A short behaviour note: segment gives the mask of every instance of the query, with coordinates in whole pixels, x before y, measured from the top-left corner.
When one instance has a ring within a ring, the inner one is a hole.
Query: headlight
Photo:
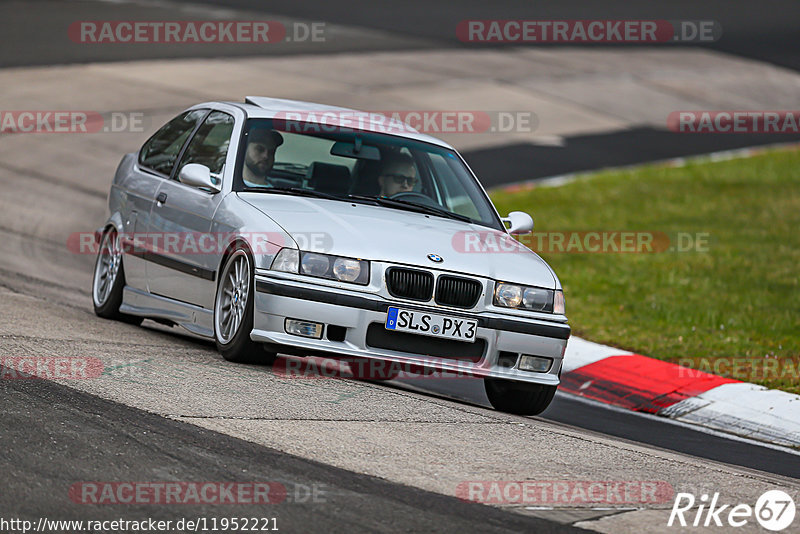
[[[361,261],[347,258],[338,258],[334,261],[333,268],[333,272],[336,278],[342,281],[353,282],[357,280],[362,272]]]
[[[301,273],[318,277],[323,276],[330,270],[330,261],[328,256],[326,255],[314,253],[303,253],[301,263]]]
[[[271,268],[272,270],[297,273],[299,266],[299,252],[297,249],[283,248],[278,253],[273,261]]]
[[[369,261],[310,252],[302,252],[295,249],[285,248],[280,250],[273,261],[271,269],[279,271],[298,273],[311,276],[365,285],[369,283]]]
[[[527,287],[523,293],[523,306],[529,309],[539,311],[544,311],[549,303],[551,296],[551,292],[549,290],[532,287]]]
[[[495,291],[495,304],[500,306],[514,308],[518,307],[522,301],[523,290],[521,286],[508,284],[497,284]]]
[[[497,282],[494,294],[494,305],[503,307],[521,309],[551,313],[564,314],[564,301],[563,294],[560,290],[556,291],[548,289]]]

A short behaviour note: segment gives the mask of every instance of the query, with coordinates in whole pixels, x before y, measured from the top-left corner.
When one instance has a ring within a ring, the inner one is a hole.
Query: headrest
[[[319,162],[313,162],[309,168],[306,175],[310,186],[316,190],[322,192],[334,194],[344,194],[348,193],[351,183],[351,175],[349,170],[346,166]]]

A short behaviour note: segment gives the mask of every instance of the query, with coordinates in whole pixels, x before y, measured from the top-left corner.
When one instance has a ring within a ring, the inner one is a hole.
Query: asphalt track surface
[[[540,417],[545,420],[556,422],[572,427],[646,444],[666,450],[675,451],[711,460],[796,478],[800,478],[800,456],[789,454],[781,449],[766,448],[748,440],[741,441],[710,433],[652,415],[635,413],[624,409],[610,408],[603,404],[566,394],[558,393],[550,406]],[[479,387],[454,381],[420,389],[419,384],[402,384],[436,395],[443,395],[480,405],[489,406]]]
[[[254,0],[173,0],[167,3],[138,0],[120,2],[32,0],[6,0],[0,3],[0,32],[6,45],[0,48],[0,67],[47,65],[168,58],[259,56],[458,48],[467,49],[502,46],[459,42],[454,31],[459,21],[470,19],[620,19],[715,20],[724,28],[720,40],[699,46],[754,59],[800,71],[800,34],[795,30],[800,22],[800,4],[791,0],[753,2],[716,0],[705,2],[602,2],[574,1],[526,2],[437,1],[381,2],[358,0],[351,2],[285,2]],[[615,132],[566,137],[560,146],[514,145],[462,151],[466,159],[488,187],[557,175],[768,144],[800,141],[800,134],[779,134],[678,135],[646,126]],[[119,44],[112,46],[95,46],[71,42],[64,37],[71,22],[86,20],[190,20],[218,18],[235,9],[252,17],[280,21],[286,26],[323,22],[333,28],[325,42],[289,42],[265,45],[209,44]]]
[[[288,486],[321,484],[328,488],[325,506],[290,502],[277,505],[274,511],[285,531],[479,531],[545,532],[569,526],[462,501],[455,498],[339,468],[173,419],[51,382],[0,380],[3,407],[0,419],[0,484],[0,511],[4,516],[76,518],[117,518],[119,508],[75,504],[67,498],[64,488],[78,480],[284,480]],[[558,396],[544,417],[527,419],[534,425],[559,425],[587,442],[609,435],[618,448],[641,445],[676,455],[676,465],[702,458],[718,462],[720,472],[729,464],[800,480],[800,456],[748,442],[728,439],[650,418]],[[442,3],[405,3],[392,14],[384,10],[379,17],[369,1],[350,4],[346,11],[324,2],[299,5],[236,1],[228,3],[290,16],[367,26],[391,31],[397,39],[384,46],[462,46],[438,32],[454,19],[527,17],[580,18],[554,9],[533,15],[514,4],[465,3],[463,14]],[[47,223],[31,229],[11,267],[4,263],[0,284],[23,302],[31,298],[67,316],[81,316],[81,324],[90,324],[104,344],[120,343],[119,330],[107,329],[104,322],[87,316],[90,299],[83,276],[91,267],[86,258],[73,258],[50,242]],[[759,45],[748,48],[746,40],[729,50],[798,69],[786,32],[795,4],[781,3],[777,11],[762,3],[752,12],[726,8],[719,3],[703,5],[702,12],[663,13],[662,18],[708,18],[721,21],[728,35],[752,38]],[[45,41],[20,51],[2,47],[3,66],[75,62],[83,55]],[[604,155],[618,145],[600,139],[574,139],[570,159],[594,150],[596,159],[579,159],[577,167],[552,161],[541,176],[618,163]],[[208,345],[171,332],[124,327],[124,336],[158,338],[160,355],[175,359],[186,350],[210,353]],[[233,515],[229,508],[187,506],[179,511],[184,516],[265,515],[273,510],[238,508]],[[92,193],[83,205],[65,198],[64,214],[86,210],[86,224],[94,223],[104,195]],[[15,329],[32,323],[27,311],[6,311],[3,340],[14,348]],[[706,147],[688,146],[676,151],[664,150],[662,132],[637,132],[637,140],[649,137],[663,158],[684,155],[691,149],[707,153]],[[471,154],[475,166],[494,166],[497,154],[520,156],[513,146]],[[176,519],[175,508],[127,507],[124,514]],[[416,410],[437,410],[443,401],[434,393],[414,398]],[[21,174],[17,194],[35,195],[39,178]],[[12,238],[14,212],[0,217],[6,247]],[[390,385],[369,385],[374,394],[389,398],[398,387]],[[636,14],[620,7],[613,10],[619,18],[656,17],[652,12]],[[126,51],[110,51],[108,57],[82,60],[117,61]],[[577,476],[601,477],[613,467],[607,466],[593,473],[572,473]],[[47,277],[54,272],[42,262],[61,266],[61,278]],[[94,10],[94,2],[70,4],[71,16],[84,5]],[[496,413],[501,420],[513,424],[521,419]],[[45,12],[40,15],[64,21],[64,14]],[[342,50],[356,49],[356,42],[342,45]],[[449,408],[460,410],[458,402],[446,401]],[[133,5],[132,13],[142,15],[141,6]],[[752,144],[742,137],[734,146]],[[581,18],[591,18],[591,11],[581,11]],[[614,143],[630,143],[624,136]],[[748,16],[753,35],[748,35]],[[727,143],[713,149],[731,148]],[[331,437],[330,448],[338,447]],[[505,176],[515,175],[512,167]]]
[[[718,41],[702,45],[713,49],[800,70],[797,26],[800,21],[800,4],[791,0],[767,0],[752,2],[744,0],[670,1],[647,0],[633,3],[622,0],[595,2],[588,0],[549,0],[537,2],[465,0],[455,2],[444,0],[372,1],[368,0],[335,1],[317,0],[294,2],[274,0],[172,0],[168,4],[205,5],[223,9],[236,9],[281,16],[300,21],[320,21],[383,32],[380,40],[365,42],[363,35],[356,39],[344,39],[334,46],[330,42],[318,43],[313,49],[298,45],[287,47],[264,47],[248,50],[241,47],[212,47],[205,45],[190,47],[151,46],[143,47],[108,47],[97,49],[62,43],[63,29],[74,20],[143,20],[148,10],[165,4],[146,0],[118,2],[75,1],[61,4],[47,0],[3,0],[12,15],[1,22],[5,42],[12,44],[0,51],[0,66],[24,66],[169,57],[195,57],[246,54],[250,55],[308,53],[335,53],[343,51],[385,50],[456,47],[499,46],[487,44],[463,43],[457,39],[455,28],[460,21],[475,19],[535,19],[544,20],[583,19],[714,20],[722,26],[722,36]],[[41,6],[32,10],[12,8],[25,3]],[[183,12],[183,20],[195,20],[190,14]],[[111,11],[116,17],[103,17]],[[177,12],[173,20],[182,20]]]
[[[3,399],[0,468],[4,485],[0,503],[3,517],[13,510],[16,517],[30,519],[42,517],[65,520],[112,520],[121,517],[118,507],[83,503],[68,499],[64,489],[79,481],[129,480],[141,482],[171,480],[242,482],[265,481],[282,483],[285,493],[276,493],[276,503],[227,505],[188,504],[181,507],[134,504],[125,506],[125,517],[175,521],[179,518],[244,517],[275,518],[278,530],[286,532],[466,532],[480,525],[480,532],[579,532],[583,530],[532,517],[527,517],[354,473],[281,453],[235,438],[157,416],[67,388],[50,381],[0,380],[0,395]]]
[[[791,0],[769,0],[760,2],[716,0],[697,2],[689,0],[670,1],[648,0],[633,3],[622,0],[595,2],[588,0],[551,0],[531,2],[510,0],[487,2],[479,0],[446,1],[413,0],[406,2],[375,2],[360,0],[346,3],[318,1],[293,3],[270,0],[229,0],[224,4],[296,17],[373,28],[431,40],[452,46],[475,46],[459,42],[454,28],[461,20],[524,19],[552,20],[593,19],[609,19],[714,20],[722,26],[722,37],[716,42],[707,44],[710,48],[800,70],[800,57],[796,51],[800,38],[796,30],[800,17],[800,4]],[[207,3],[219,5],[223,3],[216,0]],[[178,0],[185,3],[193,0]]]
[[[486,187],[496,187],[520,181],[521,176],[527,177],[525,181],[593,170],[641,164],[649,162],[694,156],[757,146],[795,142],[800,142],[800,135],[790,134],[683,135],[647,127],[640,127],[622,131],[565,137],[562,146],[540,146],[528,144],[516,144],[464,151],[464,157]]]

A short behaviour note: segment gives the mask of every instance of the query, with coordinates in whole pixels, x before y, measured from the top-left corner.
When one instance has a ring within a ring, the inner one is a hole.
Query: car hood
[[[547,264],[538,255],[519,244],[505,233],[482,226],[425,214],[366,204],[264,193],[239,192],[239,197],[271,218],[293,237],[301,250],[310,250],[350,257],[432,268],[487,277],[497,280],[514,282],[548,288],[560,288],[557,279]],[[441,263],[436,263],[427,258],[431,253],[444,259]]]

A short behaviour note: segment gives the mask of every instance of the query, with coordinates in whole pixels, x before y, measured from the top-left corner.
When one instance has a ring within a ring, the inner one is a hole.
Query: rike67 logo
[[[677,493],[667,524],[670,527],[676,524],[682,527],[741,527],[748,524],[753,518],[765,529],[772,531],[781,531],[792,525],[795,517],[796,509],[794,501],[786,492],[779,490],[770,490],[761,495],[753,506],[746,504],[738,504],[734,506],[719,503],[719,493],[714,493],[710,500],[708,494],[701,495],[699,501],[692,493]]]

